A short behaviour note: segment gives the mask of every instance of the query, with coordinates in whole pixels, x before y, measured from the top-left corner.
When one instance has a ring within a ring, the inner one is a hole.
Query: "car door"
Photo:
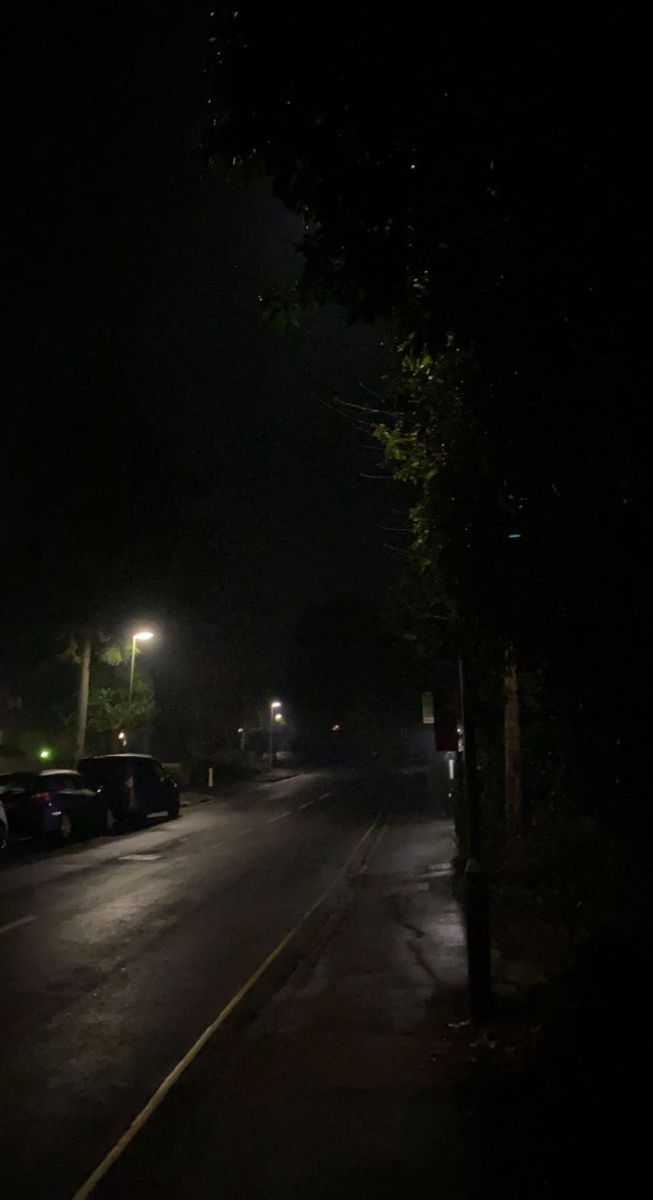
[[[31,798],[35,789],[35,776],[28,773],[17,772],[10,776],[4,777],[2,784],[2,797],[7,817],[9,832],[12,837],[27,837],[37,832],[39,826],[40,814],[38,807],[32,802]]]
[[[87,832],[92,832],[101,825],[101,803],[95,791],[87,787],[81,774],[77,772],[72,772],[64,777],[64,785],[61,793],[62,799],[62,807],[66,807],[72,814],[74,812],[78,827]]]
[[[136,769],[137,786],[147,813],[159,812],[166,808],[166,802],[163,783],[166,774],[158,763],[150,759],[143,759],[138,761]]]
[[[74,771],[54,777],[54,785],[63,809],[77,812],[83,810],[87,803],[87,793],[80,775]]]

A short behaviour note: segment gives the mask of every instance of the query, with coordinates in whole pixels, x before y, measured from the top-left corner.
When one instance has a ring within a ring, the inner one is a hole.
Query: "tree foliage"
[[[395,330],[394,365],[387,381],[388,415],[376,429],[397,479],[412,490],[412,548],[434,608],[454,616],[469,642],[488,649],[515,640],[524,667],[538,678],[536,707],[573,773],[582,755],[586,794],[623,784],[637,760],[629,679],[636,667],[645,614],[639,572],[645,475],[638,420],[644,383],[640,184],[637,176],[641,134],[636,69],[629,54],[629,76],[611,29],[538,28],[536,38],[528,27],[445,4],[429,15],[417,3],[371,21],[337,4],[312,25],[293,4],[281,12],[250,3],[216,9],[210,52],[207,148],[245,171],[260,170],[304,221],[303,260],[297,302],[336,300],[354,317],[390,320]],[[606,84],[605,61],[614,68]]]
[[[129,695],[129,688],[125,684],[114,686],[103,684],[91,686],[89,694],[89,711],[88,726],[91,731],[99,733],[116,733],[122,729],[132,730],[137,726],[143,725],[153,717],[155,709],[154,695],[151,685],[143,679],[135,679],[131,701]]]

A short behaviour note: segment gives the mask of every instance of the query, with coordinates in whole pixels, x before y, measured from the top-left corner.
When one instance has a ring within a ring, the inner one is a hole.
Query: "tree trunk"
[[[521,772],[521,740],[518,683],[515,651],[513,645],[508,645],[505,656],[504,695],[504,743],[505,765],[505,816],[507,837],[511,840],[518,836],[523,827],[522,785]]]
[[[82,641],[78,698],[76,742],[75,748],[76,762],[84,756],[88,713],[91,652],[91,630],[85,629],[82,634]]]

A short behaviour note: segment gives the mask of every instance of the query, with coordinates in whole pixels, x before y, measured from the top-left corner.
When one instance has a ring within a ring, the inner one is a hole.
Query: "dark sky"
[[[9,385],[13,410],[7,413],[3,559],[11,568],[4,596],[5,641],[18,648],[36,629],[47,632],[69,608],[76,618],[101,579],[108,610],[115,599],[123,613],[184,610],[217,625],[225,644],[244,647],[241,658],[282,657],[287,632],[304,604],[346,585],[369,595],[381,586],[389,568],[379,529],[384,502],[357,474],[375,468],[377,457],[325,402],[334,394],[360,401],[359,380],[375,381],[380,365],[378,337],[365,327],[348,327],[336,311],[321,314],[307,328],[284,338],[264,322],[257,295],[274,282],[292,280],[299,226],[260,182],[249,185],[205,169],[200,146],[206,30],[202,6],[140,4],[79,9],[35,5],[18,33],[18,70],[16,299],[18,357]]]

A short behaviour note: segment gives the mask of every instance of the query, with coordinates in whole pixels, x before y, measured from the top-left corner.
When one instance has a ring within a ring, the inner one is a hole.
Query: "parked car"
[[[8,837],[8,822],[5,808],[1,798],[0,801],[0,852],[6,848]]]
[[[79,769],[88,786],[97,789],[107,814],[107,829],[131,819],[143,823],[150,814],[166,812],[170,819],[178,818],[180,810],[180,790],[175,780],[163,767],[159,761],[149,755],[122,753],[85,758],[78,763]]]
[[[40,772],[21,771],[0,776],[0,800],[4,806],[9,838],[39,836],[52,841],[67,842],[77,833],[97,833],[104,828],[106,817],[105,809],[95,789],[87,786],[78,771],[65,769],[53,769]]]

